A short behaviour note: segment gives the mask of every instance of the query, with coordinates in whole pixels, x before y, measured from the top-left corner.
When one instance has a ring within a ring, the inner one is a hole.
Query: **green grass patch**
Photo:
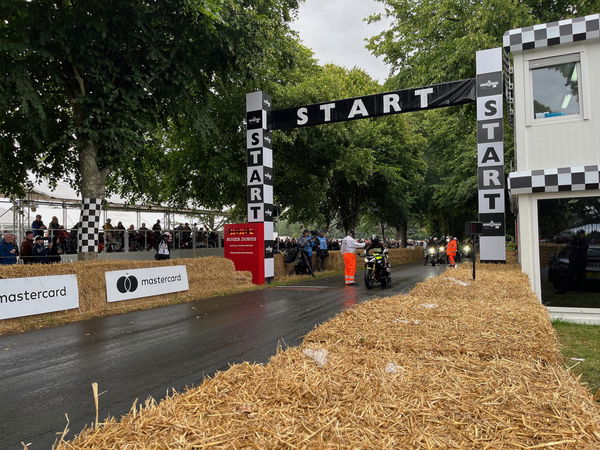
[[[558,336],[564,361],[567,367],[572,367],[572,372],[581,376],[582,381],[587,384],[596,401],[600,401],[600,325],[588,325],[571,323],[560,320],[554,320],[553,324]],[[584,359],[584,361],[577,361],[572,358]]]

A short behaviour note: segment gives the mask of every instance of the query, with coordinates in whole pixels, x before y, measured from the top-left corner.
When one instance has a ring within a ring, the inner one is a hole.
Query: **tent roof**
[[[35,202],[40,204],[57,205],[67,204],[72,207],[81,205],[81,196],[67,183],[62,181],[57,183],[56,187],[51,189],[48,185],[38,183],[34,183],[34,188],[29,191],[25,199],[28,202]],[[108,209],[115,209],[154,212],[170,212],[186,214],[213,214],[222,216],[228,214],[225,212],[196,208],[190,205],[186,208],[176,208],[165,205],[146,205],[139,203],[131,202],[117,195],[111,195],[106,198]]]

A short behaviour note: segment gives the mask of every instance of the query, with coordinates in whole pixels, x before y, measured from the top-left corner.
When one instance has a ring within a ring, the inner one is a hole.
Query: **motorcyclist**
[[[434,249],[434,254],[438,252],[438,246],[437,237],[430,237],[430,238],[427,242],[425,248],[425,256],[424,265],[427,265],[427,263],[429,259],[434,257],[434,255],[430,254],[429,249],[432,248]]]
[[[374,234],[371,238],[371,242],[365,247],[365,252],[367,253],[371,250],[373,250],[381,253],[385,260],[385,268],[389,268],[388,256],[386,248],[383,242],[379,237],[379,236]]]

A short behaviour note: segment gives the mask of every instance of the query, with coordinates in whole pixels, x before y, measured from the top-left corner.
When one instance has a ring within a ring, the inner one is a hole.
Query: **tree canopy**
[[[214,98],[223,93],[224,86],[241,85],[259,71],[261,64],[282,54],[277,42],[290,34],[287,23],[298,4],[297,0],[179,0],[149,1],[145,0],[27,1],[3,0],[0,9],[0,171],[0,185],[6,194],[22,195],[29,173],[51,180],[68,179],[86,197],[104,197],[106,188],[134,190],[139,184],[154,185],[160,175],[165,151],[163,131],[184,121],[198,136],[213,126],[210,107]]]

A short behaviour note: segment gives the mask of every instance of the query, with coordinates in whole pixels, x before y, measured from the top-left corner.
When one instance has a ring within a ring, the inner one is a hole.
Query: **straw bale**
[[[42,265],[13,265],[0,267],[0,279],[71,274],[77,275],[80,303],[79,309],[68,312],[60,312],[41,315],[47,319],[49,315],[58,320],[66,320],[80,318],[86,314],[115,311],[127,308],[143,307],[149,304],[167,304],[172,300],[182,301],[195,299],[219,292],[244,288],[253,288],[250,272],[236,272],[233,263],[228,259],[217,257],[204,257],[157,261],[119,260],[104,260],[84,261],[73,263]],[[189,291],[154,296],[114,303],[107,303],[104,273],[108,271],[184,265],[187,267]],[[19,331],[24,318],[0,320],[0,333]]]
[[[109,419],[96,430],[86,430],[71,442],[62,442],[58,448],[193,448],[216,447],[245,448],[561,448],[600,449],[600,410],[589,393],[560,362],[556,340],[545,311],[529,289],[527,280],[516,268],[490,266],[481,268],[481,280],[463,286],[445,278],[467,281],[467,268],[445,273],[418,286],[410,295],[374,300],[355,307],[313,330],[300,346],[277,353],[265,366],[242,363],[181,394],[176,394],[158,404],[151,401],[143,408],[135,408],[120,421]],[[438,308],[423,308],[423,304],[435,304]],[[440,289],[448,295],[437,294]]]
[[[389,249],[389,254],[388,258],[391,265],[396,265],[407,264],[422,261],[422,250],[419,248],[400,248],[396,249]],[[294,264],[286,264],[282,254],[274,254],[275,274],[276,278],[284,278],[294,273]],[[329,258],[326,259],[325,270],[330,271],[344,271],[344,265],[343,257],[339,251],[329,251]],[[357,265],[359,269],[363,266],[359,255],[357,258]],[[313,255],[313,267],[316,267],[316,255]]]
[[[71,443],[66,443],[58,448],[197,448],[207,446],[238,448],[271,448],[294,447],[330,448],[498,448],[535,446],[560,441],[564,442],[563,448],[593,448],[600,445],[597,410],[586,391],[570,374],[555,366],[498,359],[486,361],[468,357],[444,357],[425,353],[417,357],[413,354],[333,346],[328,348],[329,360],[321,369],[299,348],[290,349],[275,356],[267,366],[244,364],[234,366],[199,387],[127,416],[120,422],[111,420],[98,431],[85,433]],[[388,374],[385,369],[391,360],[403,370]]]

